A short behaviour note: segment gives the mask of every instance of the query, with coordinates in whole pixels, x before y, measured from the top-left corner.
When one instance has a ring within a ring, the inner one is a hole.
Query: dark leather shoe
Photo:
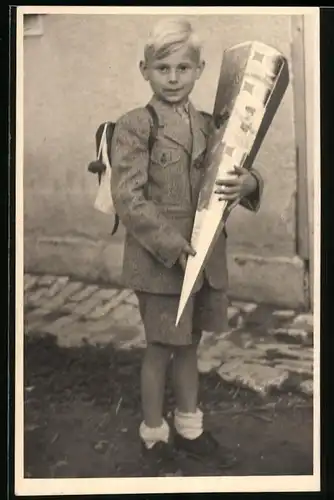
[[[198,438],[191,440],[186,438],[175,432],[174,439],[174,448],[190,457],[207,463],[215,463],[220,468],[226,469],[232,467],[237,464],[237,458],[229,451],[220,445],[216,439],[208,431],[204,431]]]
[[[152,471],[157,475],[170,474],[175,474],[180,472],[175,461],[175,453],[171,445],[160,441],[154,444],[153,448],[147,448],[142,440],[141,445],[141,452],[143,457],[149,466]]]

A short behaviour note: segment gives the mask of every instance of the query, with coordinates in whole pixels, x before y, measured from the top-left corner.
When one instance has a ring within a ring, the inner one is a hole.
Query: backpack
[[[119,227],[119,217],[115,210],[111,195],[112,172],[111,149],[111,143],[116,124],[113,122],[103,122],[98,127],[95,135],[97,159],[89,163],[88,167],[88,171],[98,176],[98,192],[94,204],[94,208],[104,213],[114,215],[114,226],[111,234],[114,235]],[[146,108],[152,119],[152,123],[148,146],[150,156],[157,136],[159,124],[158,117],[154,108],[150,104],[146,104]]]
[[[114,215],[114,226],[111,235],[115,234],[119,226],[119,217],[115,210],[111,195],[112,172],[111,153],[111,143],[116,123],[112,122],[102,122],[99,126],[95,134],[97,159],[89,163],[88,167],[88,171],[98,176],[98,185],[99,183],[98,193],[94,203],[94,208],[104,213]],[[153,106],[147,103],[146,108],[152,118],[152,123],[148,146],[150,156],[157,136],[159,125],[159,120],[156,112]],[[212,118],[211,114],[201,111],[201,114],[208,119]]]

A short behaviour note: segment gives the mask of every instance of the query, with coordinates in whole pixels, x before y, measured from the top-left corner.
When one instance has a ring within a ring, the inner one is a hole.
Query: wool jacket
[[[205,169],[204,159],[209,131],[209,118],[198,111],[189,103],[189,125],[172,107],[153,96],[150,102],[158,115],[159,127],[154,145],[150,157],[148,150],[148,142],[152,125],[150,115],[144,107],[132,110],[124,115],[117,121],[112,141],[111,153],[112,165],[112,196],[116,210],[126,230],[123,263],[123,285],[134,290],[160,294],[180,294],[184,274],[178,260],[185,243],[190,241],[201,183]],[[204,275],[213,288],[227,290],[228,280],[226,253],[226,231],[222,231],[218,238],[202,275],[197,282],[196,291],[202,286]],[[239,203],[248,209],[256,212],[259,208],[263,186],[262,178],[256,170],[251,169],[258,182],[257,190]]]

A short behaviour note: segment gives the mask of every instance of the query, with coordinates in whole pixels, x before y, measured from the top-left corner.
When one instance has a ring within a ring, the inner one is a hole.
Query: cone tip
[[[180,305],[177,313],[177,317],[176,319],[175,326],[177,327],[180,321],[181,317],[183,313],[184,308],[184,304],[183,306]]]

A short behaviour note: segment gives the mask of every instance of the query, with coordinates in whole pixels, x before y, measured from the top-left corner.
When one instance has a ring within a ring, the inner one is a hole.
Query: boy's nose
[[[176,70],[171,69],[169,73],[169,81],[172,82],[176,82],[177,80],[177,74]]]

